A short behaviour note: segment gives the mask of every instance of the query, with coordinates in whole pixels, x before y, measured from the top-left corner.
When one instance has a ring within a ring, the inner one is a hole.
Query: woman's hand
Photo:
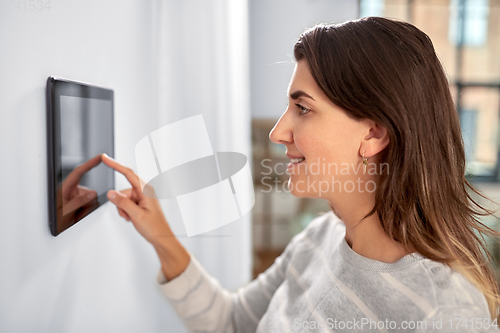
[[[107,155],[103,153],[102,160],[106,165],[123,174],[133,187],[119,192],[111,190],[107,193],[108,199],[117,206],[118,211],[120,215],[127,220],[132,222],[137,231],[149,242],[153,245],[161,262],[163,274],[168,281],[181,274],[186,268],[190,261],[190,255],[178,240],[172,232],[164,215],[158,200],[147,197],[142,193],[139,177],[129,168],[122,165]]]
[[[138,232],[149,242],[154,245],[158,244],[160,238],[169,237],[174,236],[164,215],[160,205],[158,199],[150,198],[144,195],[141,188],[139,176],[135,174],[133,170],[120,164],[106,154],[102,154],[102,161],[108,166],[121,173],[125,176],[132,186],[131,188],[117,192],[112,190],[108,191],[107,196],[110,201],[117,206],[119,215],[128,221],[131,221]]]

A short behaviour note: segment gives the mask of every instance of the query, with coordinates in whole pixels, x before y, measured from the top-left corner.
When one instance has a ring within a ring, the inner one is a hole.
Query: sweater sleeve
[[[255,332],[259,321],[266,311],[269,303],[274,293],[284,280],[286,271],[298,237],[302,233],[298,233],[289,243],[283,252],[266,271],[262,273],[255,279],[233,292],[224,289],[217,280],[206,271],[189,250],[190,262],[182,274],[167,282],[160,268],[157,281],[164,295],[175,310],[190,332],[209,332],[238,333]]]

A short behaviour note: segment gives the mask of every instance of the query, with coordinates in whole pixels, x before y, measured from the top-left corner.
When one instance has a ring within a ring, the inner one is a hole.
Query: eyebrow
[[[313,100],[314,101],[316,100],[308,94],[303,91],[299,90],[290,94],[290,97],[295,100],[300,98],[301,97],[305,97]]]

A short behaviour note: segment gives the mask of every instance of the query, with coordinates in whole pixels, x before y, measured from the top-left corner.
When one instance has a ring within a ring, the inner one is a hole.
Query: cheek
[[[308,164],[315,163],[336,165],[340,168],[343,162],[349,164],[356,163],[359,150],[359,143],[356,139],[355,130],[348,126],[345,128],[337,128],[331,126],[327,129],[317,129],[308,133],[310,134],[300,133],[304,135],[296,136],[295,143],[298,150],[306,157]]]
[[[309,161],[316,160],[318,157],[323,155],[325,148],[324,142],[321,141],[317,138],[310,135],[295,138],[295,145],[302,155]]]

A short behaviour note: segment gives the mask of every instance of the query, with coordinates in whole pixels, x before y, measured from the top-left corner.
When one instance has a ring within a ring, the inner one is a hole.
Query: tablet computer
[[[84,83],[51,76],[47,81],[46,91],[47,108],[48,196],[49,225],[51,234],[55,237],[90,214],[107,201],[107,191],[114,188],[114,171],[100,162],[100,154],[105,153],[112,157],[114,156],[114,95],[113,90]]]

